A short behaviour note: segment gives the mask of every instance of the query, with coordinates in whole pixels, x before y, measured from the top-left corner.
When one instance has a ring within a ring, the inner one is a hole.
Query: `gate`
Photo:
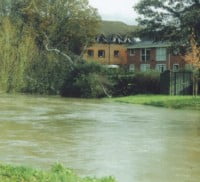
[[[166,71],[163,73],[161,73],[160,78],[161,92],[162,94],[177,95],[188,95],[192,94],[192,79],[193,75],[192,72],[186,71],[173,72],[171,71]]]

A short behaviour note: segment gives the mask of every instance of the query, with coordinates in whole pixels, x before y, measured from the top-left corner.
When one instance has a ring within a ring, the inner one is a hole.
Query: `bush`
[[[53,54],[49,53],[47,56],[45,53],[42,53],[31,63],[26,71],[25,76],[25,87],[21,90],[24,92],[28,93],[49,94],[59,94],[62,86],[63,86],[64,80],[69,69],[68,66],[69,63],[64,58],[59,56],[52,53]]]
[[[106,70],[102,65],[95,63],[89,63],[83,62],[83,63],[76,65],[75,68],[66,75],[66,78],[63,86],[61,90],[61,96],[76,97],[93,98],[100,97],[104,97],[111,86],[111,84],[107,78],[106,74]]]
[[[131,75],[130,74],[124,75],[116,75],[112,77],[113,81],[115,82],[113,90],[113,92],[115,96],[122,95],[144,94],[159,94],[160,92],[160,73],[154,72],[138,72],[140,73],[135,73]]]

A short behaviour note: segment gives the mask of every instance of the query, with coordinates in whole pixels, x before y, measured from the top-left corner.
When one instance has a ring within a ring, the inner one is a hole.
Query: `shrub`
[[[66,75],[66,78],[63,86],[61,90],[61,94],[62,96],[75,97],[81,97],[92,98],[101,97],[105,96],[107,91],[111,85],[105,73],[106,73],[106,69],[101,65],[96,63],[89,63],[83,62],[83,63],[76,65],[74,69]]]
[[[156,72],[140,72],[129,75],[131,74],[123,75],[116,75],[112,77],[113,81],[115,82],[113,90],[113,92],[115,96],[122,95],[144,94],[156,94],[160,93],[160,74]]]
[[[59,94],[62,86],[64,82],[65,77],[69,69],[68,67],[68,63],[63,57],[59,57],[59,56],[52,53],[52,55],[50,52],[47,56],[45,53],[42,53],[31,63],[26,71],[25,78],[25,87],[21,90],[24,92],[28,93],[49,94]]]

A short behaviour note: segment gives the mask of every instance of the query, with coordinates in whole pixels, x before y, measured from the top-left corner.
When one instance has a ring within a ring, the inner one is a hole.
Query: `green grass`
[[[173,96],[155,95],[138,95],[134,96],[130,96],[124,97],[113,98],[114,101],[127,103],[138,104],[149,105],[161,107],[173,108],[182,109],[184,108],[189,109],[193,109],[200,110],[200,96],[196,97],[190,96]]]
[[[96,178],[88,178],[90,177],[82,178],[78,177],[72,170],[64,168],[62,165],[58,164],[52,167],[53,168],[49,171],[44,171],[23,167],[14,167],[10,165],[4,165],[0,164],[0,182],[115,182],[114,178],[110,177],[98,179]]]

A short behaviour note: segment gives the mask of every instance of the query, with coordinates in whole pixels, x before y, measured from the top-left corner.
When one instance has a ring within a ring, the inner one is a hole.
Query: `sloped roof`
[[[128,36],[127,35],[123,36],[119,34],[111,34],[106,36],[103,34],[101,34],[96,37],[96,42],[98,43],[102,43],[117,44],[132,44],[133,42],[133,40]]]
[[[165,47],[169,47],[172,45],[168,42],[161,42],[147,41],[141,41],[139,42],[135,42],[134,44],[127,46],[128,49],[132,49],[147,48],[152,48]]]
[[[108,43],[108,41],[104,34],[101,34],[96,37],[96,42],[101,43]]]
[[[109,43],[115,43],[120,44],[125,43],[123,41],[123,37],[122,39],[121,35],[115,34],[111,34],[113,35],[108,35],[107,38]]]

